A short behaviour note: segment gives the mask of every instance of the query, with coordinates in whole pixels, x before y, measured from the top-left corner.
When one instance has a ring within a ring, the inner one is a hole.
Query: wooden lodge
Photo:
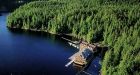
[[[91,61],[93,57],[93,53],[97,51],[96,46],[97,45],[92,45],[82,41],[80,42],[79,43],[79,47],[77,47],[77,43],[75,47],[79,48],[79,51],[73,55],[68,59],[72,60],[67,64],[64,66],[68,67],[71,63],[79,64],[77,65],[82,65],[82,66],[87,64]]]

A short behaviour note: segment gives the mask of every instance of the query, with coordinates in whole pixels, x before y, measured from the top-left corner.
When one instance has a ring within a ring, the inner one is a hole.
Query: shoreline
[[[50,32],[43,30],[30,29],[23,29],[22,27],[22,29],[14,27],[12,27],[12,28],[7,26],[8,29],[13,30],[20,30],[24,32],[28,31],[35,32],[41,32],[50,34],[55,35],[57,35],[63,38],[63,36],[68,36],[74,38],[75,38],[72,34],[61,34],[63,33],[59,34]],[[103,75],[101,73],[101,69],[99,72],[99,75]],[[68,39],[72,41],[74,40],[70,39]],[[76,38],[77,39],[79,40],[81,39]],[[63,40],[65,40],[64,38]],[[88,44],[90,44],[89,42]]]
[[[68,39],[72,41],[73,41],[77,40],[75,41],[80,40],[82,39],[78,38],[71,34],[57,33],[50,32],[46,30],[42,30],[32,29],[25,29],[21,28],[11,27],[7,26],[8,29],[13,30],[20,30],[24,32],[26,31],[37,32],[46,33],[59,36],[64,37],[66,38],[67,36],[67,40]],[[101,46],[98,44],[102,44],[100,42],[90,43],[86,42],[88,41],[84,40],[83,41],[88,43],[89,44],[95,44]],[[71,39],[74,38],[74,40]],[[70,37],[70,38],[69,39],[69,37]]]
[[[17,31],[15,30],[20,30],[24,32],[26,31],[37,32],[46,33],[54,35],[62,36],[69,37],[73,38],[77,40],[81,40],[75,37],[73,36],[75,35],[69,34],[59,33],[55,33],[47,31],[48,30],[43,30],[31,29],[26,29],[13,27],[6,26],[7,28],[13,31],[13,30]],[[72,40],[71,38],[70,40]]]

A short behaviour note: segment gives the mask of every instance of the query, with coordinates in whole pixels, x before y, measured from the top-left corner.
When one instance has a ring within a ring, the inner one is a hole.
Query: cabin
[[[91,50],[87,49],[86,49],[84,50],[83,51],[81,56],[83,56],[83,59],[88,60],[89,56],[90,58],[93,52]]]
[[[90,63],[93,58],[94,53],[97,52],[97,46],[93,44],[94,45],[89,44],[86,42],[81,41],[77,43],[74,42],[70,43],[69,44],[78,48],[80,50],[74,54],[69,58],[71,61],[65,65],[67,67],[71,64],[73,63],[79,65],[84,66]]]
[[[82,65],[86,65],[91,59],[93,55],[93,53],[90,49],[86,48],[79,53],[80,54],[75,55],[75,58],[74,63],[77,64]]]

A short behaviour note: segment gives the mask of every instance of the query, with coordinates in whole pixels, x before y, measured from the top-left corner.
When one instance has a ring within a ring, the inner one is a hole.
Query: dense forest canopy
[[[70,34],[74,37],[81,39],[81,38],[90,43],[99,42],[101,42],[110,46],[111,47],[106,53],[104,58],[102,62],[102,67],[101,71],[102,75],[140,75],[140,8],[140,1],[138,0],[85,0],[50,0],[44,1],[46,0],[40,0],[42,1],[37,1],[31,2],[22,6],[16,10],[7,17],[7,26],[10,28],[16,28],[28,30],[36,30],[53,33],[58,34]]]

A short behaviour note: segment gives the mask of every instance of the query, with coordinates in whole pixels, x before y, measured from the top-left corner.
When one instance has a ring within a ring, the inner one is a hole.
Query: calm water
[[[14,74],[16,71],[16,75],[18,73],[32,75],[43,75],[44,72],[45,74],[46,75],[73,75],[77,72],[70,67],[66,69],[64,65],[69,61],[68,58],[68,57],[72,55],[76,50],[68,45],[65,41],[61,40],[59,37],[52,35],[49,34],[45,36],[44,34],[38,33],[38,34],[26,32],[27,33],[17,32],[13,32],[9,31],[6,27],[6,18],[7,14],[2,15],[4,16],[0,16],[0,71],[1,75],[2,73],[6,75],[12,73]]]
[[[67,68],[65,66],[66,63],[69,62],[68,58],[77,51],[76,49],[68,45],[66,41],[62,40],[59,36],[57,36],[49,34],[40,33],[26,32],[19,31],[14,32],[9,31],[6,27],[6,18],[7,14],[3,14],[3,16],[0,16],[0,75],[75,75],[77,72],[77,70],[76,70],[71,66]],[[91,66],[91,69],[89,69],[90,72],[94,72],[95,75],[98,74],[98,71],[95,71],[99,69],[100,68],[95,68]],[[91,65],[95,65],[94,64],[98,65],[98,59],[99,61],[98,57],[96,62],[95,60]]]

